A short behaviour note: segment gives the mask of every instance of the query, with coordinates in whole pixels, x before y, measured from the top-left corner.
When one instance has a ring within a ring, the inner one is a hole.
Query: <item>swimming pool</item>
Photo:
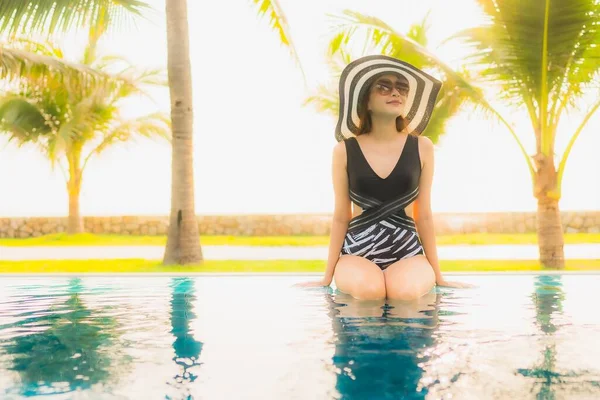
[[[327,288],[301,289],[290,285],[310,278],[303,276],[255,276],[19,277],[3,276],[0,282],[0,399],[42,397],[48,399],[472,399],[600,399],[600,314],[597,309],[600,274],[485,274],[448,277],[479,285],[472,289],[437,289],[416,303],[361,302]]]

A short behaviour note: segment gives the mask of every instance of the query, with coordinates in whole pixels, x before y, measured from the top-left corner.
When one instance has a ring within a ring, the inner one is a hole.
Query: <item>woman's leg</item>
[[[363,257],[350,255],[342,255],[337,262],[334,272],[335,285],[341,292],[346,293],[357,299],[370,300],[384,299],[386,296],[386,290],[383,272],[376,264],[368,260]]]
[[[435,274],[425,255],[416,255],[411,257],[399,260],[386,268],[383,272],[385,280],[386,293],[388,298],[400,300],[415,300],[430,292],[435,287]]]

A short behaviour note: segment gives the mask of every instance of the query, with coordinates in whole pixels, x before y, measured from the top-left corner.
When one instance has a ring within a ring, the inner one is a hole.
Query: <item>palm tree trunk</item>
[[[534,159],[536,166],[536,173],[534,194],[538,201],[537,214],[537,230],[540,262],[543,267],[550,268],[561,269],[565,267],[564,244],[564,239],[559,206],[559,198],[556,191],[557,175],[552,156],[551,158],[539,153]]]
[[[82,177],[81,160],[81,154],[82,146],[78,143],[74,143],[69,150],[67,155],[69,168],[69,176],[67,185],[69,204],[69,211],[67,225],[67,233],[70,234],[83,233],[84,229],[83,220],[80,213],[80,197]]]
[[[79,204],[80,202],[80,188],[76,188],[74,183],[73,186],[69,180],[69,211],[67,229],[68,234],[84,233],[83,221],[80,212]]]
[[[537,232],[539,244],[539,250],[540,262],[544,267],[553,268],[565,268],[564,244],[564,240],[558,200],[552,199],[538,199],[537,218]]]
[[[202,252],[200,246],[198,224],[195,212],[194,195],[193,160],[193,115],[191,69],[189,54],[189,37],[187,13],[187,0],[166,0],[166,9],[167,41],[168,49],[168,72],[171,102],[172,138],[172,166],[171,209],[167,242],[163,262],[165,264],[188,264],[202,261]]]

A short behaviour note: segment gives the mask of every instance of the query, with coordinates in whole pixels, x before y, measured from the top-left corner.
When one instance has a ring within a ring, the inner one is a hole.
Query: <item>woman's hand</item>
[[[438,286],[456,288],[472,288],[476,286],[471,284],[461,282],[457,282],[447,281],[445,279],[441,279],[436,282],[437,287]]]
[[[322,287],[329,286],[331,282],[328,282],[323,279],[317,281],[302,282],[294,285],[292,286],[301,287]]]

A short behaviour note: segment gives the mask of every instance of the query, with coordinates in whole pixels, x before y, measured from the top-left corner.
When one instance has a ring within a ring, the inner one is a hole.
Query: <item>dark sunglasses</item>
[[[405,96],[408,95],[409,90],[409,86],[407,82],[401,81],[396,82],[395,86],[389,81],[384,81],[375,83],[374,87],[379,94],[385,96],[390,95],[395,87],[401,95]]]

